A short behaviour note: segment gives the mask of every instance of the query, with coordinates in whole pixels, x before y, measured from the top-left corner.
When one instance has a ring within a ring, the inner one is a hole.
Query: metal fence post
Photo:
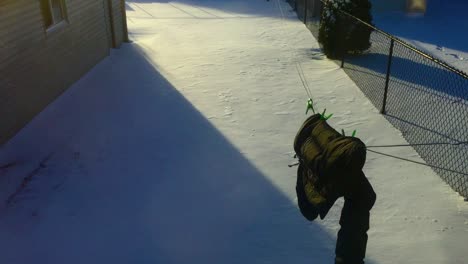
[[[343,36],[343,39],[340,40],[339,43],[341,51],[342,54],[340,55],[342,56],[341,61],[341,68],[345,67],[344,66],[346,51],[346,46],[347,40],[346,42],[346,37]],[[339,28],[338,30],[342,32],[345,32],[345,29],[343,29],[347,26],[346,21],[340,14],[337,15],[340,16],[336,19],[340,21],[340,23],[337,23]]]
[[[312,1],[311,5],[312,3],[312,9],[311,7],[312,13],[312,17],[316,18],[315,17],[315,13],[316,9],[315,11],[316,6],[315,8],[316,4],[315,6],[315,0],[310,0]]]
[[[341,50],[342,54],[341,63],[341,68],[345,67],[344,66],[345,61],[346,49],[346,42],[344,39],[343,42],[340,44],[342,45]]]
[[[305,0],[304,3],[304,24],[307,24],[307,14],[308,4],[308,0]]]
[[[342,49],[343,49],[343,55],[341,57],[341,68],[345,67],[344,66],[344,58],[346,54],[346,48],[344,45]]]
[[[386,107],[388,88],[390,76],[391,67],[393,54],[394,43],[394,39],[392,37],[391,41],[389,53],[388,63],[387,67],[387,71],[385,87],[384,94],[383,103],[381,111],[381,114],[386,114]]]

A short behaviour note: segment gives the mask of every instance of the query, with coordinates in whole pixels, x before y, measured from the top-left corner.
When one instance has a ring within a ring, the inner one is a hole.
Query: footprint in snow
[[[371,137],[370,137],[366,139],[365,142],[366,145],[374,144],[375,140],[375,138]]]
[[[450,55],[459,60],[463,60],[465,59],[457,54],[451,53],[453,54],[447,54]]]
[[[288,103],[284,101],[281,101],[283,102],[279,102],[279,103],[275,105],[280,106],[285,105]]]

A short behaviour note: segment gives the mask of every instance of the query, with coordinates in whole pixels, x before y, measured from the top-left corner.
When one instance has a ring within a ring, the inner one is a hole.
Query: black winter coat
[[[299,159],[300,163],[297,173],[296,191],[298,199],[298,203],[302,213],[306,218],[312,221],[319,214],[322,220],[338,198],[345,195],[355,189],[360,177],[364,177],[362,171],[366,158],[366,146],[360,139],[353,137],[343,136],[331,127],[327,123],[319,114],[315,114],[307,119],[300,128],[295,138],[294,145],[294,149]]]

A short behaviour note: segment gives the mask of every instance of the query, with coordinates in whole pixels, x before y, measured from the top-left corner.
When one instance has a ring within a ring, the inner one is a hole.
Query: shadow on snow
[[[67,92],[60,102],[61,111],[68,117],[51,120],[55,128],[52,133],[74,131],[68,146],[59,149],[51,163],[59,164],[70,148],[80,153],[80,160],[86,160],[80,173],[70,177],[60,191],[50,196],[45,208],[38,208],[39,221],[17,229],[34,231],[14,231],[18,224],[18,207],[10,208],[2,221],[4,229],[1,245],[19,249],[28,247],[28,254],[20,254],[14,250],[6,250],[0,257],[3,263],[114,263],[307,263],[324,260],[331,263],[334,256],[334,239],[315,223],[306,225],[295,204],[272,185],[259,170],[255,167],[149,63],[137,45],[127,43],[115,54],[102,62]],[[57,168],[49,171],[50,175],[68,173]],[[291,170],[291,184],[294,184],[294,170]]]

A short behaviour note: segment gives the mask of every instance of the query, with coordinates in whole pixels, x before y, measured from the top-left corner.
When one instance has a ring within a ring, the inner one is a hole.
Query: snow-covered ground
[[[305,116],[306,96],[295,66],[295,62],[300,62],[319,108],[335,114],[330,121],[336,128],[350,131],[357,129],[359,137],[368,144],[405,143],[401,134],[384,119],[343,71],[320,53],[315,39],[284,2],[257,0],[207,0],[175,1],[127,0],[129,28],[133,42],[115,51],[39,115],[15,137],[0,148],[0,192],[3,202],[0,208],[0,263],[16,264],[37,263],[333,263],[335,241],[342,200],[335,205],[325,220],[309,223],[302,218],[295,203],[295,170],[287,167],[293,161],[292,140]],[[430,169],[369,153],[365,172],[379,197],[372,211],[366,263],[444,263],[457,264],[466,263],[466,238],[468,234],[468,205]],[[413,149],[391,149],[389,153],[412,159],[421,160]],[[278,2],[285,12],[286,20],[282,20]]]
[[[429,11],[424,15],[410,14],[406,14],[402,12],[374,12],[374,23],[378,27],[400,38],[457,68],[468,73],[468,36],[465,32],[468,25],[467,13],[468,9],[468,2],[461,0],[454,0],[438,5],[432,2],[428,2]]]

